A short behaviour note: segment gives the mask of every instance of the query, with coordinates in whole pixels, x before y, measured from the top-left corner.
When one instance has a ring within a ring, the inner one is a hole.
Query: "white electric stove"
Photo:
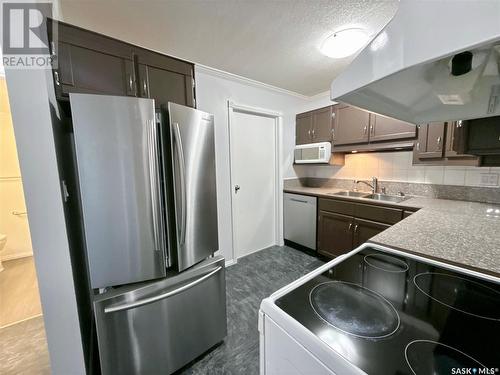
[[[498,344],[500,333],[500,279],[392,249],[367,243],[355,250],[335,259],[273,294],[262,301],[259,316],[260,348],[260,375],[332,375],[368,374],[373,375],[401,375],[500,374],[500,350]]]

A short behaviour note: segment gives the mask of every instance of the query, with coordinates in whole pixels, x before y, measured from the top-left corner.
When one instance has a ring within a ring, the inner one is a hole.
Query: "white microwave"
[[[322,143],[317,143],[298,145],[295,147],[294,154],[294,162],[297,164],[306,164],[329,163],[331,155],[331,142],[320,142]]]

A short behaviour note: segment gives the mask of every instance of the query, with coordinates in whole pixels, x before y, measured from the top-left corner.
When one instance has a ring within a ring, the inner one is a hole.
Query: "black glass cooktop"
[[[387,253],[368,247],[278,299],[275,304],[315,334],[337,352],[356,366],[371,375],[407,375],[500,374],[500,285],[495,283],[403,256]]]

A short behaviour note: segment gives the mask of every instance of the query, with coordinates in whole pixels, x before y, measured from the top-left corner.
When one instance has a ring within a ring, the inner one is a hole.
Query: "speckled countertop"
[[[333,196],[332,194],[346,189],[326,188],[300,187],[285,188],[285,192],[348,200],[367,203],[389,205],[393,207],[410,208],[418,208],[417,212],[392,226],[374,237],[370,241],[390,247],[401,249],[409,252],[495,275],[500,277],[500,206],[481,203],[419,197],[412,197],[400,203],[379,203],[369,199]]]

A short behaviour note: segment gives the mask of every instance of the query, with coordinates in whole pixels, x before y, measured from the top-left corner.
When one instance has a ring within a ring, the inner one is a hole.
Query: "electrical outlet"
[[[480,185],[483,186],[498,186],[499,184],[499,174],[495,173],[483,173],[481,174]]]

